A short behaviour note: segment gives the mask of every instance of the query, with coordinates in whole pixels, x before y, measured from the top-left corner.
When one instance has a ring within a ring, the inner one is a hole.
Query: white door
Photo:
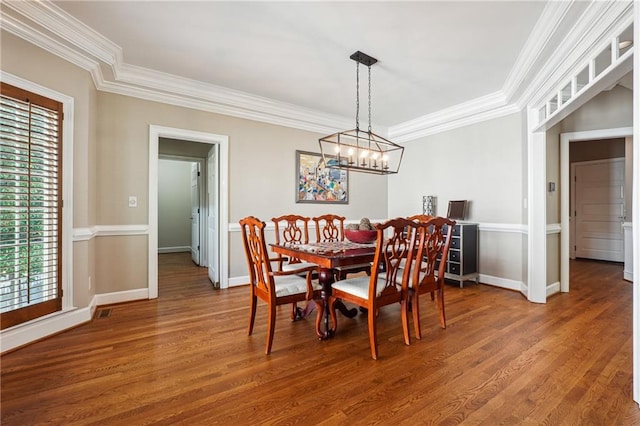
[[[576,257],[610,261],[622,262],[624,258],[622,224],[624,216],[624,158],[603,160],[576,163],[572,165],[574,190],[574,203],[575,243],[574,248]]]
[[[199,195],[200,193],[199,178],[200,174],[199,163],[192,163],[191,166],[191,249],[192,259],[195,264],[199,265],[201,264],[200,257],[200,199]]]
[[[206,187],[207,195],[207,241],[208,275],[210,280],[217,289],[219,286],[219,242],[218,230],[219,192],[218,153],[219,145],[215,144],[210,150],[207,157],[207,183]]]

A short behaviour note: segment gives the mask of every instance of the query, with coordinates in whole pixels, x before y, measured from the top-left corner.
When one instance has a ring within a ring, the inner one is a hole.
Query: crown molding
[[[393,126],[389,127],[389,138],[399,142],[406,142],[423,137],[487,120],[504,116],[512,113],[519,112],[519,108],[514,104],[508,104],[502,91],[498,91],[491,94],[426,115],[422,117]]]
[[[350,119],[238,91],[124,63],[122,49],[48,0],[36,2],[26,1],[4,2],[0,17],[3,29],[90,72],[97,90],[225,115],[324,134],[335,132],[354,125]],[[401,143],[464,126],[518,112],[532,102],[544,98],[558,82],[566,80],[571,69],[585,59],[585,53],[594,47],[620,18],[632,9],[632,0],[609,2],[593,1],[549,59],[526,87],[522,87],[538,62],[540,54],[548,44],[573,5],[572,1],[548,2],[500,91],[387,128],[376,125],[379,133]],[[517,99],[511,99],[520,90],[523,94]]]
[[[525,80],[533,69],[540,55],[548,44],[559,27],[573,4],[574,0],[568,1],[552,1],[547,4],[529,36],[507,78],[502,90],[507,99],[511,99],[520,87],[525,84]]]
[[[597,1],[591,2],[576,24],[534,78],[516,104],[523,108],[528,105],[536,105],[548,98],[553,91],[569,82],[572,75],[579,69],[588,66],[588,62],[591,58],[591,52],[603,49],[606,45],[611,43],[611,35],[622,30],[633,22],[633,2],[629,0],[609,2]]]

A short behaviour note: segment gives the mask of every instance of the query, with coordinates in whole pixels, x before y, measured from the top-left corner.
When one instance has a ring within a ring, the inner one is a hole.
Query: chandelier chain
[[[359,62],[356,62],[357,66],[356,67],[356,129],[359,130]]]
[[[372,132],[371,115],[371,65],[369,65],[368,68],[368,111],[369,115],[368,119],[369,123],[368,124],[368,132],[370,133]]]

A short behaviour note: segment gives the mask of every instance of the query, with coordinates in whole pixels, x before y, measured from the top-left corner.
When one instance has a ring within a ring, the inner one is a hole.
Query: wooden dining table
[[[296,258],[306,262],[318,264],[318,280],[322,287],[321,294],[322,301],[318,305],[318,311],[316,319],[316,332],[319,338],[323,340],[332,337],[335,332],[336,325],[330,326],[329,300],[333,283],[337,272],[340,267],[345,267],[364,264],[373,261],[375,253],[375,243],[365,244],[356,243],[344,241],[311,243],[305,244],[271,244],[272,251],[281,255]],[[348,309],[341,301],[337,301],[334,307],[347,317],[354,318],[358,311],[354,308]]]

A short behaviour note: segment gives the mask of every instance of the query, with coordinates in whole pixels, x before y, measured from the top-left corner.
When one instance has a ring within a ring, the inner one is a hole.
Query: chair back
[[[267,295],[275,295],[275,289],[272,272],[264,236],[264,229],[266,224],[253,216],[249,216],[239,221],[241,226],[243,243],[248,265],[251,286],[253,287],[251,291],[256,290],[260,293]]]
[[[344,241],[344,223],[345,217],[331,214],[326,214],[314,218],[316,233],[316,242],[327,242]]]
[[[308,223],[310,218],[298,215],[282,215],[284,216],[275,217],[271,219],[275,226],[275,240],[276,244],[281,244],[285,243],[290,244],[306,244],[309,242],[308,231]],[[297,258],[290,258],[288,263],[292,264],[301,262],[301,260]]]
[[[410,220],[412,220],[420,222],[427,222],[434,217],[429,215],[423,214],[416,214],[418,215],[414,215],[407,218]]]
[[[417,244],[417,254],[412,279],[413,287],[420,293],[433,291],[437,289],[439,281],[444,280],[444,275],[446,270],[446,266],[453,230],[456,222],[442,217],[433,217],[425,222],[421,222],[425,230],[423,240]]]
[[[424,226],[414,221],[404,218],[397,218],[374,226],[377,230],[377,237],[375,257],[372,265],[369,289],[369,300],[379,300],[381,305],[388,304],[390,300],[383,299],[398,299],[399,295],[407,292],[408,285],[413,257],[415,256],[416,243],[420,238],[420,232],[424,233]],[[383,285],[378,279],[382,277]]]

